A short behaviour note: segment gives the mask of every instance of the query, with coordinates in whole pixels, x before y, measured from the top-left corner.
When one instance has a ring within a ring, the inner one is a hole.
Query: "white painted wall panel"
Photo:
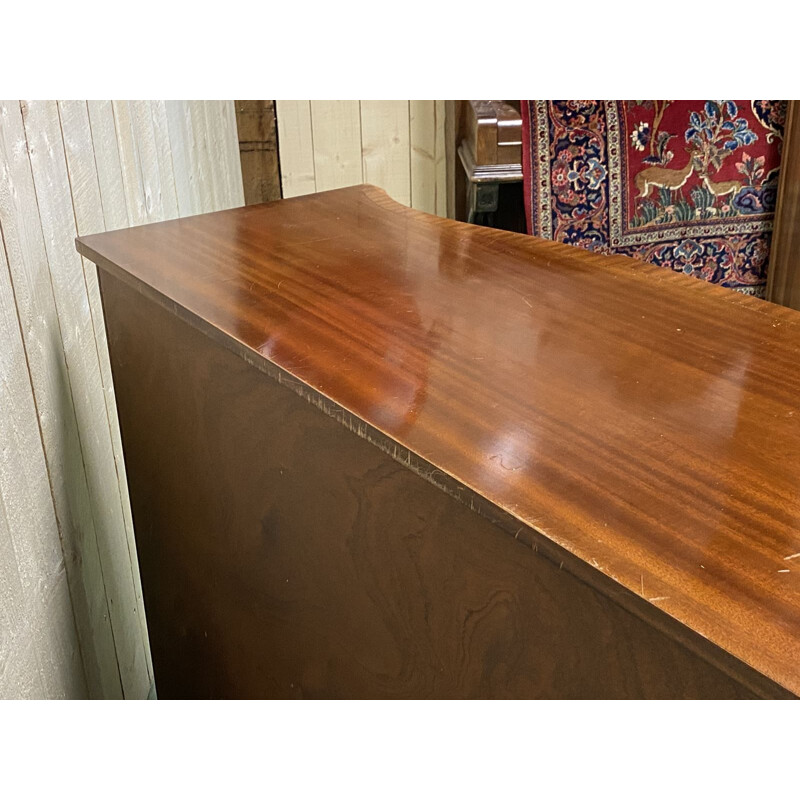
[[[311,101],[311,114],[312,134],[314,145],[314,158],[316,191],[323,191],[360,184],[363,179],[360,106],[358,101],[329,101]]]
[[[121,446],[96,273],[74,250],[74,236],[244,204],[232,101],[55,101],[0,102],[0,517],[0,697],[146,697],[151,690],[152,674]]]
[[[361,139],[364,182],[384,188],[391,197],[407,206],[411,204],[410,114],[408,101],[384,101],[362,100],[360,104],[361,120]]]
[[[30,379],[5,252],[0,252],[0,434],[0,697],[47,698],[86,697],[87,690],[65,574],[65,570]]]
[[[279,155],[283,197],[289,198],[316,192],[316,180],[314,158],[314,147],[311,123],[311,103],[307,100],[300,101],[276,101],[276,117],[278,132]]]
[[[278,100],[276,104],[280,165],[283,197],[291,197],[361,183],[370,183],[378,186],[399,202],[427,212],[447,216],[446,192],[445,101],[338,101]]]

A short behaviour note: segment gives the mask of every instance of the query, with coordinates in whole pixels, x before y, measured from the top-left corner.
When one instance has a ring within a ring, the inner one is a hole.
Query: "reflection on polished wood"
[[[398,206],[373,187],[353,188],[82,238],[77,248],[99,265],[159,694],[182,696],[779,696],[800,692],[800,314],[623,257],[600,257],[556,243],[436,218]]]

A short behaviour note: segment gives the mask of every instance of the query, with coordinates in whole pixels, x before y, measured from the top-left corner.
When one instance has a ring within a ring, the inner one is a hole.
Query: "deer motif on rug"
[[[696,156],[697,150],[693,145],[688,148],[689,158],[687,163],[682,169],[671,169],[661,166],[648,167],[640,171],[636,176],[634,182],[640,198],[648,198],[652,187],[665,188],[670,191],[676,191],[683,187],[690,176],[699,166]]]

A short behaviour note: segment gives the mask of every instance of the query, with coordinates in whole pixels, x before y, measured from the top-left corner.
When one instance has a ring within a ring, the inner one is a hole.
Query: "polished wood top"
[[[633,598],[654,619],[672,617],[793,692],[800,689],[800,313],[623,257],[594,255],[561,244],[441,219],[400,207],[374,187],[357,187],[80,238],[79,251],[263,368],[279,369],[410,451],[440,474],[451,477],[588,566],[587,574]]]

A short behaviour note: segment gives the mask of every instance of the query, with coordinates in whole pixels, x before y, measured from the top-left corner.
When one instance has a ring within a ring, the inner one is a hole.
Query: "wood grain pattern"
[[[87,691],[84,669],[65,574],[63,553],[60,545],[53,497],[51,493],[29,371],[4,247],[0,247],[0,410],[0,591],[0,699],[86,697]]]
[[[800,377],[794,368],[800,345],[798,313],[622,257],[597,256],[552,242],[453,222],[403,208],[370,186],[79,239],[80,251],[263,369],[287,375],[296,390],[324,398],[358,432],[400,455],[449,491],[509,516],[536,546],[655,627],[695,635],[793,693],[800,691],[800,495]]]
[[[111,640],[114,665],[118,660],[116,653],[131,636],[144,643],[146,670],[137,664],[137,671],[147,674],[147,685],[129,679],[129,696],[148,690],[152,674],[141,586],[138,571],[128,565],[135,562],[135,545],[123,456],[96,267],[82,258],[83,282],[87,292],[91,336],[87,325],[83,343],[89,357],[91,380],[83,374],[82,383],[92,388],[98,401],[90,418],[102,423],[98,398],[103,397],[111,447],[98,458],[97,446],[84,448],[88,455],[88,464],[105,463],[114,465],[114,470],[97,471],[102,477],[92,479],[107,499],[106,510],[98,514],[100,530],[118,556],[115,562],[106,551],[106,572],[84,580],[83,595],[98,606],[97,613],[103,612],[103,623],[94,619],[88,635],[82,638],[82,650],[90,652],[110,634],[108,602],[98,603],[96,586],[103,586],[103,595],[111,595],[118,628],[125,628],[127,619],[137,621],[140,631],[117,636],[118,642]],[[55,193],[63,209],[62,234],[68,241],[74,234],[70,216],[74,216],[74,229],[80,236],[113,228],[119,210],[113,200],[106,213],[96,160],[90,114],[85,101],[59,102],[59,112],[69,178],[68,187],[59,179]],[[154,118],[162,120],[154,125],[161,161],[170,161],[170,168],[161,168],[161,188],[173,212],[176,208],[173,176],[162,103],[155,103]],[[77,275],[77,264],[70,249],[61,256],[61,270],[70,270]],[[86,572],[94,556],[82,548],[75,553],[76,560]],[[119,590],[117,583],[128,583],[127,573],[132,573],[132,590]],[[116,490],[120,505],[113,502]],[[129,605],[119,600],[127,595]],[[93,362],[97,358],[98,375]],[[102,697],[111,696],[104,689]]]
[[[111,101],[91,101],[87,102],[90,121],[93,152],[101,198],[105,227],[106,231],[126,227],[130,224],[125,196],[119,152],[117,144],[115,123]]]
[[[326,101],[311,101],[311,118],[314,147],[314,162],[316,190],[323,191],[362,183],[363,175],[360,107],[358,101],[324,100]]]
[[[379,186],[393,199],[405,205],[411,205],[410,112],[408,101],[385,101],[361,100],[360,105],[361,131],[361,149],[363,168],[363,182]]]
[[[238,137],[236,129],[235,109],[232,101],[202,101],[202,111],[207,151],[209,155],[210,173],[210,187],[214,201],[213,209],[224,209],[241,206],[244,202],[241,167],[238,148]]]
[[[206,159],[202,157],[198,149],[190,111],[195,101],[165,101],[165,111],[171,145],[177,197],[180,217],[212,211],[213,198],[209,190],[204,193],[203,188],[211,186],[208,177]]]
[[[452,170],[456,148],[453,112],[454,102],[450,101],[436,100],[435,105],[436,147],[435,164],[436,186],[436,215],[444,217],[454,218],[454,200],[452,196],[453,175]]]
[[[427,213],[436,213],[436,156],[437,138],[436,115],[436,101],[409,101],[409,126],[411,169],[411,207]]]
[[[71,597],[70,611],[74,611],[90,694],[117,698],[122,694],[96,538],[96,530],[82,458],[77,418],[68,379],[68,367],[61,342],[60,325],[48,263],[21,106],[17,100],[0,103],[0,169],[5,177],[0,183],[0,226],[11,283],[5,299],[16,304],[26,361],[7,364],[4,379],[21,393],[8,400],[16,407],[34,403],[39,419],[40,447],[44,450],[58,531],[42,525],[34,534],[44,542],[49,534],[63,550]],[[28,489],[33,513],[46,514],[41,494],[33,486]],[[24,477],[17,469],[7,474],[3,468],[2,477],[24,487]],[[31,395],[15,373],[23,364],[28,369]],[[6,696],[14,696],[14,681],[24,680],[19,672],[6,685]],[[1,346],[13,353],[15,345],[6,331]],[[8,662],[16,660],[9,641],[3,649]],[[27,638],[20,630],[16,639],[17,646]],[[37,459],[35,450],[22,457]],[[27,527],[18,526],[18,538]],[[35,639],[36,628],[29,629]]]
[[[278,132],[279,155],[283,197],[294,197],[316,192],[314,150],[311,117],[311,105],[309,100],[278,100],[276,104],[276,109]]]
[[[116,377],[159,698],[500,698],[753,697],[752,691],[617,604],[443,492],[291,391],[108,273],[102,273],[103,295]]]
[[[229,101],[166,101],[164,108],[172,156],[179,215],[184,216],[243,205],[244,199],[233,103]]]
[[[146,697],[151,683],[147,668],[146,639],[139,624],[127,625],[127,619],[135,619],[141,605],[137,600],[131,564],[136,562],[134,542],[127,534],[120,495],[118,474],[114,466],[113,441],[108,432],[109,426],[88,287],[81,258],[74,250],[76,222],[63,143],[61,139],[59,113],[55,101],[31,101],[25,105],[24,118],[37,203],[69,382],[68,386],[78,430],[78,456],[82,467],[73,478],[77,485],[66,491],[87,492],[100,558],[120,677],[126,696]],[[109,465],[112,469],[97,469],[100,464]]]
[[[275,114],[275,103],[271,100],[235,100],[235,106],[245,204],[249,205],[273,201],[281,198],[280,174],[277,147],[277,134]]]
[[[130,224],[140,225],[154,220],[152,183],[149,176],[145,177],[142,171],[140,145],[136,138],[136,132],[134,128],[133,101],[112,101],[116,135],[126,203]],[[154,159],[145,159],[151,164]]]

